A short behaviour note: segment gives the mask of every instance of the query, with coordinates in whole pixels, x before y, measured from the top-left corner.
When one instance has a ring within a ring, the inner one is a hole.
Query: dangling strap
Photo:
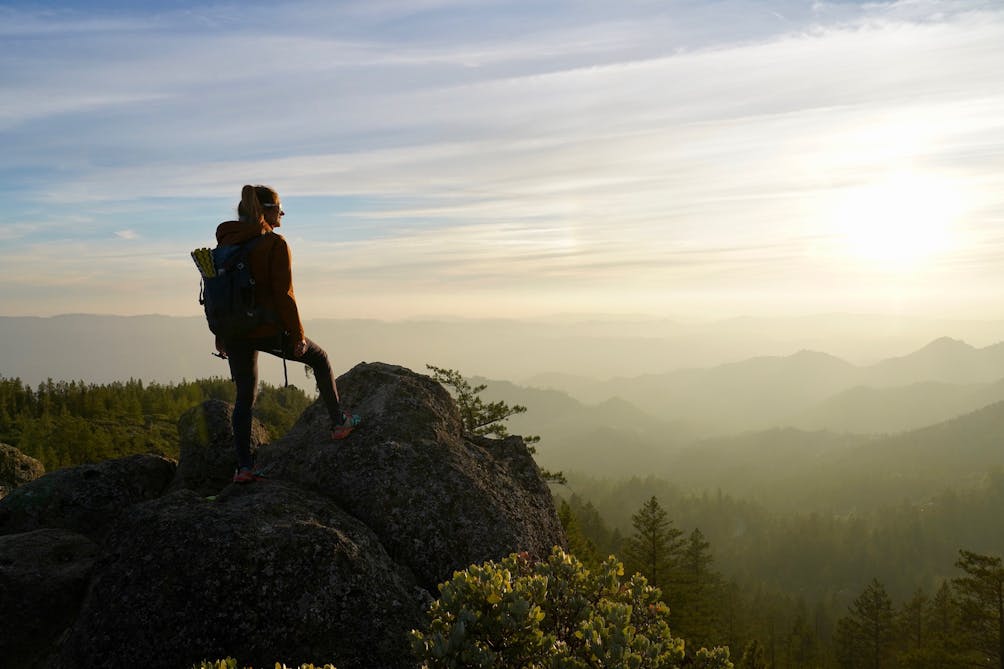
[[[283,352],[282,359],[283,363],[284,379],[284,388],[288,388],[289,385],[288,382],[287,359],[286,359],[284,343],[285,343],[285,331],[281,331],[279,337],[280,335],[280,348]]]

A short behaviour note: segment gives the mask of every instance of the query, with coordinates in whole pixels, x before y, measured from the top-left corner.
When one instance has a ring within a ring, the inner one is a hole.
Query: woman
[[[254,473],[250,447],[252,412],[258,384],[257,356],[260,351],[303,363],[312,368],[320,394],[331,419],[333,440],[345,439],[359,422],[359,417],[341,411],[334,378],[326,353],[316,344],[305,337],[296,302],[291,277],[291,258],[289,248],[283,237],[273,231],[280,226],[284,214],[278,194],[270,187],[245,185],[238,208],[238,220],[222,222],[215,233],[220,245],[239,244],[259,236],[264,236],[250,251],[248,260],[255,283],[255,297],[258,304],[274,316],[273,320],[260,325],[245,338],[222,339],[217,336],[216,347],[220,355],[228,360],[236,389],[236,398],[232,421],[238,465],[233,481],[237,483],[249,483],[261,478]]]

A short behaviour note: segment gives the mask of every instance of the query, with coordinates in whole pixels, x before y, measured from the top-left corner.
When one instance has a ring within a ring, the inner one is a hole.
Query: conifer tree
[[[895,624],[898,649],[897,656],[900,666],[920,669],[929,665],[931,629],[931,602],[925,593],[918,589],[910,599],[905,602],[895,615]]]
[[[884,587],[877,579],[873,579],[849,607],[849,615],[838,620],[836,644],[838,660],[844,669],[881,669],[887,666],[893,640],[893,609],[891,600]]]
[[[432,379],[450,389],[459,410],[463,429],[476,436],[491,436],[502,438],[509,436],[508,428],[504,422],[510,417],[527,412],[527,407],[519,405],[510,405],[502,401],[486,402],[480,397],[480,393],[488,388],[486,384],[472,385],[459,371],[426,364],[426,368],[432,372]],[[541,476],[549,483],[563,484],[567,482],[564,473],[541,470]],[[531,454],[536,452],[535,444],[540,441],[539,435],[521,436]]]
[[[720,623],[718,614],[722,584],[720,575],[711,568],[713,557],[710,551],[710,544],[699,529],[695,528],[681,546],[677,563],[676,588],[667,598],[678,627],[685,636],[702,645],[708,645],[720,635]]]
[[[578,495],[574,493],[567,499],[578,525],[583,534],[593,545],[598,555],[602,558],[619,553],[621,548],[621,541],[619,531],[615,529],[610,529],[592,502],[583,499]]]
[[[952,580],[959,597],[959,611],[962,629],[966,631],[967,641],[980,658],[986,658],[986,666],[1004,669],[1004,569],[1001,558],[960,550],[960,557],[956,564],[966,575]]]
[[[451,389],[459,409],[464,429],[475,435],[504,438],[510,434],[505,422],[508,418],[528,411],[525,406],[508,404],[502,401],[486,402],[480,397],[480,393],[488,388],[486,384],[473,385],[456,370],[443,368],[431,365],[425,365],[433,374],[432,379]],[[531,443],[540,438],[534,437],[525,437],[526,442]]]
[[[767,654],[759,640],[754,639],[747,644],[735,669],[768,669]]]
[[[796,615],[788,635],[788,655],[794,662],[794,666],[803,667],[809,667],[816,666],[820,651],[818,637],[809,620],[809,616],[803,601],[799,601]]]
[[[629,571],[642,574],[652,587],[661,588],[664,598],[672,594],[672,580],[678,563],[680,550],[682,545],[682,532],[674,526],[654,495],[632,517],[632,523],[635,533],[624,541],[624,558]]]
[[[568,544],[569,552],[587,567],[593,568],[599,565],[601,560],[592,541],[582,532],[578,519],[568,501],[562,500],[558,509],[558,517],[563,527]]]
[[[944,580],[930,601],[928,623],[928,628],[925,634],[925,644],[921,661],[904,663],[911,669],[960,669],[969,666],[960,632],[959,606],[949,582]]]

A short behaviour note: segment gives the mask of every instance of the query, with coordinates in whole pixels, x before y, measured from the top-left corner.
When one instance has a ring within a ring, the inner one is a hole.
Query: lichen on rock
[[[11,445],[0,443],[0,500],[13,490],[44,475],[45,469],[42,463],[36,459],[29,456]]]

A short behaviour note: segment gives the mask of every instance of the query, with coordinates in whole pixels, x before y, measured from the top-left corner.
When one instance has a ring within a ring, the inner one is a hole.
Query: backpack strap
[[[234,261],[245,261],[249,256],[251,252],[263,239],[263,238],[272,233],[266,233],[246,240],[238,244],[238,249],[233,258]]]

